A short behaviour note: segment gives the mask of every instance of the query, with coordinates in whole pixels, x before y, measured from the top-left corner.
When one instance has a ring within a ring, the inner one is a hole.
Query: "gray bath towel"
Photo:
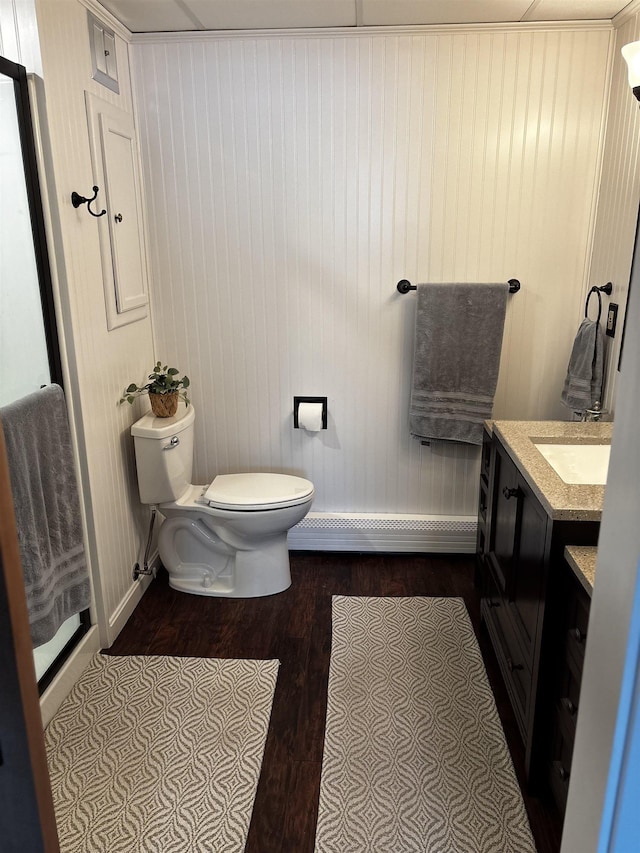
[[[562,402],[573,411],[580,412],[591,408],[595,402],[602,400],[604,338],[600,322],[587,319],[582,320],[573,345],[561,398]]]
[[[33,646],[37,647],[51,639],[66,619],[88,607],[90,603],[90,585],[84,550],[79,500],[67,413],[63,391],[58,385],[51,385],[0,409],[0,420],[5,436]]]
[[[410,409],[410,432],[417,438],[427,441],[452,441],[481,445],[484,420],[491,417],[500,361],[508,287],[508,283],[459,283],[455,284],[418,284],[417,292],[415,348]]]

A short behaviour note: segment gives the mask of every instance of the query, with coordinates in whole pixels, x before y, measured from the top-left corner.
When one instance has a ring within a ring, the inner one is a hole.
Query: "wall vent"
[[[289,546],[292,550],[346,551],[405,553],[475,553],[476,545],[477,519],[472,516],[406,516],[387,514],[371,514],[311,513],[289,532]]]
[[[92,14],[88,12],[88,19],[92,65],[92,78],[119,95],[115,33]]]

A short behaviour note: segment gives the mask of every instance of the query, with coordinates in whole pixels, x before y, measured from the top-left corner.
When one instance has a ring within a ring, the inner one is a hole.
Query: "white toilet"
[[[155,505],[166,518],[160,530],[158,541],[160,557],[169,574],[171,587],[185,592],[222,597],[255,597],[278,593],[289,587],[291,582],[287,541],[287,531],[305,517],[309,510],[314,496],[314,485],[306,479],[283,474],[257,473],[217,475],[209,486],[192,485],[194,414],[193,406],[180,406],[176,417],[158,418],[149,413],[130,427],[134,440],[141,503]]]

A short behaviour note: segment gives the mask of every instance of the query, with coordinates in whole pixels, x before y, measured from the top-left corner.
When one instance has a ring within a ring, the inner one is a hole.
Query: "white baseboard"
[[[289,531],[288,542],[290,550],[345,551],[403,553],[413,552],[430,553],[475,553],[476,547],[477,520],[476,516],[443,516],[375,514],[309,513],[301,522]]]
[[[95,624],[81,639],[69,657],[40,698],[40,704],[43,728],[46,727],[92,658],[100,649],[99,629]]]

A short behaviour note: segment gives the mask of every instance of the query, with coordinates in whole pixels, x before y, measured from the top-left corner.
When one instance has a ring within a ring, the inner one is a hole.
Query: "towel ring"
[[[602,300],[601,293],[603,292],[609,295],[612,293],[612,283],[608,282],[606,285],[599,287],[594,285],[589,292],[585,304],[585,319],[588,319],[588,312],[590,299],[593,294],[597,294],[598,300],[598,313],[596,322],[599,323],[601,318],[602,310]]]
[[[598,313],[596,322],[599,323],[601,318],[602,308],[602,301],[601,294],[598,288],[594,286],[588,293],[585,305],[585,319],[588,319],[588,314],[589,304],[591,297],[594,293],[597,294],[598,300]]]

